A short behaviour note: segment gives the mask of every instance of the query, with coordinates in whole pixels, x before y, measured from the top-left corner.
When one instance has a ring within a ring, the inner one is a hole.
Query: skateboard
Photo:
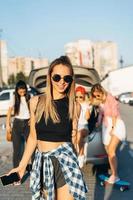
[[[98,176],[100,180],[100,185],[105,187],[105,186],[109,185],[113,185],[116,189],[117,188],[122,192],[126,191],[124,190],[129,190],[130,186],[130,183],[126,181],[120,180],[119,180],[113,184],[112,184],[108,182],[107,182],[109,177],[107,174],[107,176],[103,174],[102,174]]]

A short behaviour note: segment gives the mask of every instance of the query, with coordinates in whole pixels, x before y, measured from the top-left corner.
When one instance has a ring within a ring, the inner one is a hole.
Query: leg
[[[117,165],[116,150],[117,149],[119,142],[120,144],[120,141],[114,134],[111,138],[111,140],[109,144],[106,148],[108,156],[110,166],[112,175],[111,176],[110,178],[114,178],[118,176],[117,171]]]
[[[84,154],[84,146],[85,140],[84,142],[86,135],[87,137],[87,130],[85,129],[83,129],[78,132],[78,136],[77,141],[78,139],[78,143],[79,153],[78,151],[79,155],[79,156],[83,156]]]
[[[72,194],[69,193],[69,189],[67,184],[65,184],[65,185],[57,189],[57,193],[56,191],[57,196],[56,200],[62,200],[62,196],[63,198],[63,200],[74,200],[74,196],[73,198]]]
[[[77,137],[78,151],[78,155],[80,155],[80,153],[82,146],[82,142],[81,131],[78,131]]]
[[[79,138],[78,136],[78,145],[79,149],[78,156],[79,166],[81,169],[84,165],[85,161],[84,149],[85,143],[85,138],[87,135],[87,130],[85,129],[84,129],[80,130],[80,132],[78,134]]]
[[[12,137],[13,143],[13,166],[16,167],[18,166],[21,159],[22,152],[21,139],[21,135],[16,133],[17,132],[13,133]]]
[[[21,135],[23,134],[21,134],[22,126],[21,124],[16,118],[13,123],[12,139],[13,141],[13,166],[16,167],[19,165],[20,160],[21,160],[24,148],[24,139]]]

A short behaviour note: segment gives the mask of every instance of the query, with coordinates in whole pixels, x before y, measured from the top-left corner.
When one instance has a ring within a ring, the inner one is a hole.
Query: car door
[[[94,68],[88,68],[81,66],[73,66],[73,68],[75,76],[75,81],[77,85],[83,85],[86,89],[88,91],[90,90],[91,86],[99,82],[100,82],[100,78],[98,73],[97,72]],[[36,92],[43,93],[45,90],[46,84],[46,80],[48,69],[48,67],[42,67],[44,68],[36,69],[32,70],[29,76],[29,86],[36,89],[38,91]]]
[[[0,94],[0,115],[6,115],[10,104],[12,99],[13,93],[14,92],[6,91],[2,91]]]

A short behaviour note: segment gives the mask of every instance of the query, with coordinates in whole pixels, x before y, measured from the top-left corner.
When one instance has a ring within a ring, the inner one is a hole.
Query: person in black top
[[[32,193],[32,199],[36,200],[41,199],[62,200],[86,200],[86,195],[87,189],[80,169],[75,151],[77,147],[77,128],[78,120],[80,113],[80,104],[75,102],[75,86],[74,75],[72,65],[68,57],[66,56],[61,56],[53,61],[50,65],[48,70],[46,91],[44,95],[33,97],[30,101],[31,120],[30,129],[30,133],[24,154],[24,155],[18,167],[9,172],[18,172],[21,178],[23,177],[27,164],[31,156],[36,148],[36,151],[31,174],[30,185]]]

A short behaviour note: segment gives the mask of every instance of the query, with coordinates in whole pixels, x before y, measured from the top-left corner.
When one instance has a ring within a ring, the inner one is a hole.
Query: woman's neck
[[[55,94],[57,95],[53,95],[53,99],[56,100],[61,99],[67,96],[65,95],[67,94]]]

